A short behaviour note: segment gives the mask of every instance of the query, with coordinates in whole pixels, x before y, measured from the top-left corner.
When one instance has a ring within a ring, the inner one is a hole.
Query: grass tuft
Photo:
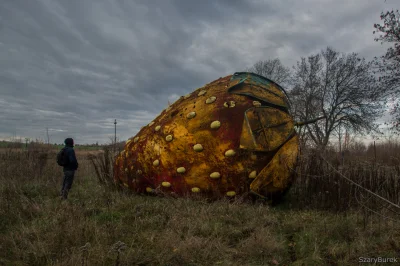
[[[211,202],[201,199],[162,197],[151,197],[133,194],[128,191],[115,189],[107,179],[111,174],[106,154],[95,151],[88,159],[88,151],[76,151],[80,165],[68,201],[60,201],[59,194],[62,178],[62,169],[56,165],[54,151],[43,151],[39,157],[36,151],[7,150],[0,153],[0,247],[0,265],[11,265],[355,265],[360,257],[400,257],[400,227],[399,218],[394,209],[378,208],[382,203],[371,199],[342,180],[323,162],[303,153],[298,178],[282,204],[272,207],[266,204],[237,201],[219,200]],[[367,150],[362,154],[345,161],[344,165],[337,166],[340,171],[366,187],[398,204],[399,200],[399,181],[396,161],[368,163]],[[363,206],[379,211],[377,215]],[[332,163],[335,157],[327,156]]]

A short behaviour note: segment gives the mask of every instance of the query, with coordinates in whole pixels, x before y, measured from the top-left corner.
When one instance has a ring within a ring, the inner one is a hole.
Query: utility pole
[[[116,127],[117,123],[116,118],[114,122],[115,128],[114,143],[114,153],[115,155],[116,147]]]
[[[48,127],[46,127],[47,143],[49,146],[49,138]]]
[[[16,142],[17,128],[15,125],[15,131],[14,129],[13,135],[12,142]]]

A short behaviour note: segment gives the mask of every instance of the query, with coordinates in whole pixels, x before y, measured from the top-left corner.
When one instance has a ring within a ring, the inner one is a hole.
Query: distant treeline
[[[36,147],[48,147],[59,148],[64,146],[64,144],[62,143],[53,143],[47,144],[43,142],[37,141],[23,142],[22,140],[10,141],[6,141],[2,140],[4,141],[0,141],[0,148],[24,148],[31,147],[29,148]],[[79,149],[100,149],[103,147],[113,145],[108,143],[106,144],[99,144],[97,141],[96,143],[90,144],[75,144],[74,146],[78,148]],[[124,140],[123,142],[116,143],[118,147],[125,144]]]

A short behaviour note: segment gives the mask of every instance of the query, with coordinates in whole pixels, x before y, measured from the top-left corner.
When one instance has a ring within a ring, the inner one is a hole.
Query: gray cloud
[[[161,0],[157,1],[107,0],[5,0],[0,3],[0,137],[6,139],[15,134],[19,136],[45,139],[46,126],[50,131],[51,141],[59,143],[68,136],[74,137],[77,143],[107,142],[114,131],[113,119],[117,119],[118,137],[123,140],[135,134],[141,127],[147,124],[169,104],[179,97],[215,79],[249,67],[257,61],[278,57],[288,66],[295,64],[300,58],[319,51],[329,45],[343,52],[358,52],[367,59],[382,54],[386,48],[373,40],[373,24],[379,22],[380,11],[395,8],[396,0],[369,2],[362,0],[319,1],[315,0],[301,1],[247,1],[233,0],[211,1]]]

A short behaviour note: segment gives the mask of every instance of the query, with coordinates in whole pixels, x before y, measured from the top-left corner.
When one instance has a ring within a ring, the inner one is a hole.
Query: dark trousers
[[[64,171],[64,175],[62,187],[61,191],[61,195],[62,199],[67,199],[69,190],[71,189],[73,183],[75,171],[73,170],[71,171]]]

